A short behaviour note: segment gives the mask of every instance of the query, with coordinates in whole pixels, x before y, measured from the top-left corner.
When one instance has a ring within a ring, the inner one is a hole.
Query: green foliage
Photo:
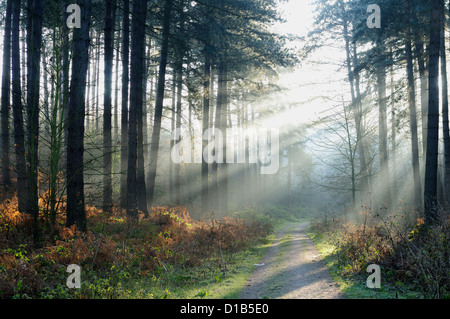
[[[28,263],[29,259],[26,255],[27,255],[27,251],[24,249],[28,246],[25,244],[20,244],[17,249],[15,249],[9,248],[4,250],[5,255],[6,254],[10,254],[14,255],[15,258],[19,260],[22,260]]]

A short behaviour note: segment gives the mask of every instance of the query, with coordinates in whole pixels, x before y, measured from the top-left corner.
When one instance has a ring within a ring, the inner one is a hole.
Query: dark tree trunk
[[[350,42],[350,34],[349,36],[347,21],[344,21],[344,33],[346,52],[346,60],[348,76],[350,84],[350,89],[352,101],[352,108],[354,115],[355,120],[358,149],[360,164],[360,193],[363,194],[366,192],[369,192],[369,186],[367,170],[367,165],[365,155],[364,143],[363,138],[362,114],[361,105],[361,97],[359,93],[359,85],[358,72],[354,73],[354,68],[352,68],[352,64]],[[355,66],[357,65],[357,59],[356,54],[353,58]]]
[[[185,16],[184,12],[185,6],[185,0],[181,0],[179,6],[179,19],[180,19],[178,32],[182,38],[177,44],[175,58],[176,87],[176,129],[178,134],[177,139],[177,143],[180,143],[183,138],[181,135],[182,107],[182,99],[183,77],[183,62],[185,54],[185,47],[186,45],[184,40],[185,34]],[[175,202],[177,205],[181,205],[181,163],[175,163],[174,168],[174,173],[175,181],[174,179],[175,193]],[[184,152],[188,152],[185,149]]]
[[[203,114],[202,131],[203,133],[209,128],[210,88],[211,64],[210,61],[210,57],[207,53],[205,47],[204,77],[203,88]],[[209,211],[209,201],[208,178],[209,173],[208,168],[208,164],[202,155],[202,167],[201,165],[202,173],[202,186],[201,190],[202,204],[202,213]],[[207,141],[203,139],[202,144],[202,150],[204,150],[207,145]]]
[[[120,34],[120,30],[117,30],[117,36],[115,54],[116,52],[115,67],[115,87],[114,92],[115,90],[114,99],[114,127],[113,142],[116,146],[120,138],[119,137],[119,102],[118,98],[119,94],[119,70],[120,46],[121,39]],[[116,147],[114,147],[114,152],[116,152]],[[117,13],[116,16],[120,16]],[[118,23],[117,21],[118,25],[120,25],[119,21]]]
[[[439,128],[439,62],[440,40],[440,29],[441,11],[442,9],[440,0],[431,0],[431,17],[429,56],[429,93],[427,146],[425,172],[424,204],[426,223],[432,223],[435,219],[437,200],[437,180],[438,158]]]
[[[392,193],[393,206],[394,210],[397,206],[398,195],[397,170],[397,130],[396,126],[397,122],[396,107],[396,96],[394,80],[394,68],[391,64],[390,71],[390,80],[391,102],[391,123],[392,157],[391,155],[392,161],[392,167],[391,174],[393,181],[393,195]],[[392,55],[392,48],[391,50],[391,57]]]
[[[50,135],[50,111],[49,107],[50,103],[53,99],[54,93],[54,81],[52,81],[52,90],[50,94],[48,87],[48,72],[45,68],[47,61],[47,51],[45,45],[43,45],[41,52],[42,67],[44,68],[43,75],[43,86],[44,94],[43,98],[44,120],[44,131],[46,135]]]
[[[89,104],[87,105],[86,120],[86,129],[88,133],[91,129],[93,122],[95,107],[95,98],[97,82],[98,82],[97,77],[97,63],[95,46],[96,44],[92,43],[90,47],[90,56],[94,57],[91,62],[92,66],[88,72],[90,76],[91,80],[88,81],[89,85],[87,94],[88,96]],[[91,38],[94,38],[95,31],[91,31]]]
[[[27,80],[27,67],[26,58],[27,54],[26,41],[26,28],[22,28],[21,34],[21,38],[20,39],[22,43],[21,50],[22,50],[21,61],[21,68],[22,72],[21,79],[21,87],[26,90]]]
[[[443,194],[444,192],[443,201],[447,206],[450,198],[450,145],[449,122],[449,115],[448,84],[446,58],[445,29],[445,12],[442,8],[441,13],[441,23],[440,46],[440,58],[442,90],[442,116],[444,148],[444,173]]]
[[[130,100],[128,140],[128,160],[127,183],[127,215],[131,222],[137,220],[139,216],[139,210],[143,208],[138,200],[138,186],[137,184],[140,179],[137,169],[138,164],[138,143],[143,141],[137,136],[142,134],[141,130],[142,118],[142,83],[144,60],[144,52],[145,29],[143,25],[146,14],[147,0],[133,1],[132,39],[131,40],[131,55],[132,59],[131,63],[130,84]]]
[[[139,93],[138,106],[137,120],[138,120],[137,132],[138,136],[137,143],[138,143],[137,170],[137,194],[138,210],[144,214],[144,217],[149,217],[148,211],[146,193],[145,163],[144,148],[144,143],[146,143],[144,136],[145,127],[144,123],[146,120],[146,113],[144,110],[144,87],[145,69],[146,65],[145,60],[145,28],[146,27],[142,26],[144,35],[143,40],[142,51],[140,52],[141,60],[141,68]],[[145,21],[146,15],[146,8],[143,8],[145,12],[142,12],[141,21]]]
[[[149,206],[151,207],[153,203],[156,178],[156,173],[157,167],[159,146],[160,142],[161,124],[162,116],[165,85],[165,79],[167,63],[168,53],[171,9],[172,9],[173,0],[166,0],[164,7],[162,38],[160,62],[159,66],[157,92],[156,97],[154,118],[154,122],[150,155],[149,183],[148,188],[148,194]]]
[[[214,152],[214,156],[215,160],[212,164],[212,171],[211,194],[211,204],[213,209],[217,211],[220,209],[221,205],[220,188],[219,190],[220,181],[219,162],[222,162],[219,158],[220,152],[224,149],[220,150],[215,147],[221,145],[217,142],[220,136],[214,136],[215,143]],[[221,119],[222,115],[221,108],[223,104],[222,100],[223,98],[223,65],[219,62],[218,71],[218,83],[216,103],[215,114],[215,124],[214,128],[217,130],[221,130],[221,126],[222,122]]]
[[[144,63],[145,63],[144,67],[143,82],[143,93],[142,91],[143,101],[143,151],[145,162],[145,166],[148,167],[149,142],[149,115],[151,115],[151,109],[148,97],[148,82],[150,77],[151,55],[152,48],[151,47],[151,40],[150,38],[146,45],[147,49],[145,53]],[[145,176],[145,180],[149,176],[144,172]],[[145,197],[148,195],[145,193]]]
[[[90,12],[91,0],[83,0],[78,2],[81,9],[81,28],[75,28],[73,35],[73,51],[72,74],[69,98],[68,119],[68,136],[67,159],[67,226],[76,225],[79,230],[86,231],[86,217],[84,203],[84,185],[83,166],[84,144],[84,136],[85,100],[87,69],[89,58],[89,42]]]
[[[116,0],[106,1],[104,36],[105,37],[104,44],[104,58],[105,66],[104,73],[105,81],[104,104],[103,127],[103,208],[103,212],[108,213],[112,213],[112,76],[114,52],[114,29]]]
[[[227,124],[228,102],[228,67],[226,59],[224,57],[219,66],[219,73],[222,73],[221,79],[222,83],[220,91],[221,97],[220,102],[221,100],[220,110],[221,114],[220,121],[220,129],[222,130],[223,138],[223,159],[222,164],[220,168],[220,193],[221,191],[220,207],[223,214],[226,214],[228,207],[228,165],[226,160],[227,140]]]
[[[122,102],[121,109],[122,107],[121,122],[121,166],[120,199],[120,205],[122,209],[127,209],[127,176],[126,172],[128,167],[128,117],[129,77],[129,29],[129,0],[123,0],[123,6],[124,10],[123,15],[123,24],[122,47]]]
[[[176,127],[178,134],[181,134],[181,128],[182,96],[182,85],[183,81],[182,68],[182,58],[179,58],[176,69],[177,80],[176,82],[177,88],[176,97],[177,95],[176,112]],[[181,205],[181,163],[176,163],[174,167],[174,176],[175,204]],[[177,135],[177,143],[180,143],[181,137]]]
[[[138,112],[138,142],[137,175],[136,177],[137,181],[137,193],[138,209],[143,213],[145,218],[149,217],[147,203],[147,190],[145,174],[145,148],[144,144],[147,144],[146,138],[147,134],[147,109],[146,111],[147,104],[146,100],[147,88],[146,84],[147,78],[146,46],[145,25],[142,27],[144,31],[142,50],[140,53],[141,59],[141,66],[140,84],[139,90],[140,94]],[[147,14],[147,3],[143,9],[140,20],[145,21]]]
[[[138,210],[144,214],[144,217],[148,217],[148,211],[146,193],[145,167],[144,146],[144,117],[143,104],[141,99],[137,117],[138,124],[137,127],[137,132],[138,136],[137,141],[138,145],[137,166],[137,194]]]
[[[59,111],[60,113],[60,119],[62,119],[64,123],[64,136],[63,134],[65,148],[67,148],[68,142],[68,130],[67,125],[69,97],[69,93],[70,81],[69,77],[70,69],[69,52],[70,54],[69,35],[69,28],[63,28],[61,33],[62,37],[62,91]],[[63,165],[67,168],[67,149],[64,149],[63,154]],[[64,7],[64,9],[67,8],[68,2],[71,0],[65,0],[62,4]],[[66,15],[62,15],[62,19],[61,23],[66,24]]]
[[[18,208],[20,212],[25,212],[28,199],[25,152],[25,138],[23,114],[22,97],[21,83],[20,40],[19,30],[20,26],[20,10],[21,0],[13,0],[13,16],[12,39],[12,89],[13,111],[14,133],[15,154],[16,160],[17,187],[18,199]]]
[[[5,29],[3,51],[2,85],[1,96],[1,164],[2,168],[1,181],[2,186],[9,187],[11,183],[10,170],[10,143],[9,124],[10,102],[11,76],[11,34],[12,0],[8,0],[6,4],[6,8]]]
[[[419,157],[419,149],[417,127],[416,99],[414,75],[413,70],[411,29],[408,25],[406,35],[406,51],[407,67],[408,89],[409,94],[408,97],[410,116],[411,139],[413,174],[414,182],[413,187],[415,204],[415,208],[419,210],[422,206],[421,184]],[[409,0],[405,0],[406,13],[410,11]]]
[[[172,100],[171,109],[171,133],[172,135],[175,130],[176,120],[176,75],[175,70],[173,70],[172,83],[172,93],[171,91],[172,97],[171,95]],[[173,160],[170,160],[168,164],[169,166],[169,200],[172,205],[175,201],[174,174],[174,167],[175,165]],[[175,144],[175,140],[173,135],[170,142],[170,150],[172,150]]]
[[[27,48],[28,52],[27,59],[27,67],[28,71],[27,84],[27,149],[26,153],[27,157],[27,168],[28,188],[29,194],[27,207],[27,211],[33,218],[34,245],[38,245],[38,216],[39,212],[38,195],[38,150],[39,128],[39,99],[40,77],[40,61],[42,38],[43,10],[43,0],[28,0],[27,8],[28,12],[27,23]]]
[[[89,61],[89,64],[87,70],[87,83],[86,102],[86,106],[85,125],[85,129],[88,133],[90,129],[90,93],[92,86],[91,75],[92,73],[90,65],[91,61]],[[92,45],[89,50],[89,56],[91,56]]]
[[[385,54],[381,37],[380,36],[377,42],[378,56],[379,60],[376,67],[377,77],[378,96],[379,114],[379,144],[381,176],[381,189],[383,190],[382,195],[384,200],[383,203],[389,208],[391,208],[392,202],[391,198],[389,166],[388,160],[389,160],[388,154],[387,135],[387,108],[386,85],[386,68],[384,64],[385,62]]]
[[[353,39],[352,43],[353,51],[353,77],[355,89],[355,102],[354,109],[355,119],[355,123],[357,130],[358,149],[360,162],[360,170],[361,178],[360,182],[361,186],[361,190],[367,194],[364,198],[365,200],[370,201],[371,193],[370,169],[366,156],[366,149],[365,134],[366,136],[364,121],[364,114],[362,102],[362,96],[360,90],[360,82],[359,61],[358,57],[357,48],[355,41]]]
[[[97,49],[96,58],[97,64],[96,62],[97,67],[96,74],[96,83],[95,104],[95,120],[94,118],[95,124],[95,131],[98,135],[99,131],[99,127],[100,113],[99,99],[100,80],[100,65],[101,37],[101,32],[98,32],[97,41],[96,40]]]

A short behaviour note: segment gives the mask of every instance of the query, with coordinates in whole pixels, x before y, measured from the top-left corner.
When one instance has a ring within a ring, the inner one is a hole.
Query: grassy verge
[[[138,276],[123,277],[120,281],[113,286],[109,284],[103,286],[100,281],[90,278],[84,291],[79,292],[83,294],[89,293],[89,298],[105,298],[148,299],[234,299],[238,297],[239,293],[244,286],[249,275],[253,272],[254,268],[253,264],[257,262],[264,253],[267,245],[262,243],[251,248],[239,253],[235,257],[235,261],[228,264],[225,271],[204,266],[182,269],[172,265],[166,265],[165,268],[146,277]]]
[[[420,220],[416,225],[401,228],[398,223],[383,221],[367,219],[362,225],[347,222],[337,219],[314,222],[308,230],[310,236],[314,241],[334,279],[338,283],[345,298],[354,299],[407,299],[430,298],[448,298],[448,261],[445,256],[449,254],[448,239],[448,219],[444,219],[443,225],[438,224],[426,229]],[[367,280],[372,273],[367,273],[367,267],[372,264],[379,265],[381,270],[381,288],[371,289],[367,287]]]
[[[381,283],[381,287],[378,289],[371,289],[367,287],[367,280],[371,273],[355,273],[351,275],[345,275],[343,271],[344,266],[340,263],[339,256],[338,247],[332,238],[326,235],[314,232],[310,232],[309,235],[313,240],[317,248],[324,260],[325,264],[330,271],[333,279],[339,286],[339,288],[343,295],[343,298],[350,299],[390,299],[399,298],[401,299],[416,298],[421,295],[417,292],[411,291],[400,282],[392,284],[386,276],[386,272],[382,273],[382,278],[384,277],[388,281],[382,280]],[[403,286],[400,293],[398,285]]]

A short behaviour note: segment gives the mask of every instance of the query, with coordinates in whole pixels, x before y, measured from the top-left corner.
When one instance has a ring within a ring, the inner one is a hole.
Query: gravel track
[[[276,239],[258,264],[264,264],[264,266],[255,266],[255,271],[250,277],[240,296],[240,299],[261,299],[265,298],[272,299],[336,299],[343,298],[336,283],[333,282],[331,276],[313,242],[306,234],[307,223],[288,225],[277,233]]]

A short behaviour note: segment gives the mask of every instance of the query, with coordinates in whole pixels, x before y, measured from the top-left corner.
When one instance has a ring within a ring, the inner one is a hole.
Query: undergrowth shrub
[[[338,263],[339,275],[344,276],[352,276],[358,274],[365,273],[369,264],[376,264],[381,265],[385,276],[389,276],[389,281],[396,283],[406,282],[414,289],[422,292],[424,298],[450,298],[450,247],[449,243],[450,233],[450,216],[448,212],[441,209],[438,215],[439,217],[433,225],[425,225],[424,219],[419,216],[413,224],[404,223],[403,215],[399,214],[386,217],[362,211],[363,223],[348,222],[343,218],[327,218],[321,221],[313,222],[310,229],[320,236],[324,236],[335,248],[334,254]]]
[[[94,207],[86,207],[89,232],[80,232],[74,227],[68,228],[64,226],[64,218],[60,213],[55,224],[49,225],[43,209],[40,218],[42,247],[33,247],[32,234],[32,221],[30,217],[17,211],[17,198],[0,203],[0,298],[112,298],[129,296],[131,292],[120,286],[132,278],[147,276],[154,276],[171,270],[203,267],[211,272],[217,271],[226,272],[238,252],[261,240],[272,231],[270,220],[259,217],[243,219],[232,217],[220,219],[206,218],[200,221],[191,219],[188,210],[183,207],[156,207],[152,209],[149,218],[140,218],[138,223],[129,224],[126,220],[126,215],[116,207],[111,214],[105,214]],[[68,274],[66,270],[71,263],[81,266],[83,287],[80,291],[68,289],[65,285]],[[40,204],[45,205],[45,201],[41,199]]]

